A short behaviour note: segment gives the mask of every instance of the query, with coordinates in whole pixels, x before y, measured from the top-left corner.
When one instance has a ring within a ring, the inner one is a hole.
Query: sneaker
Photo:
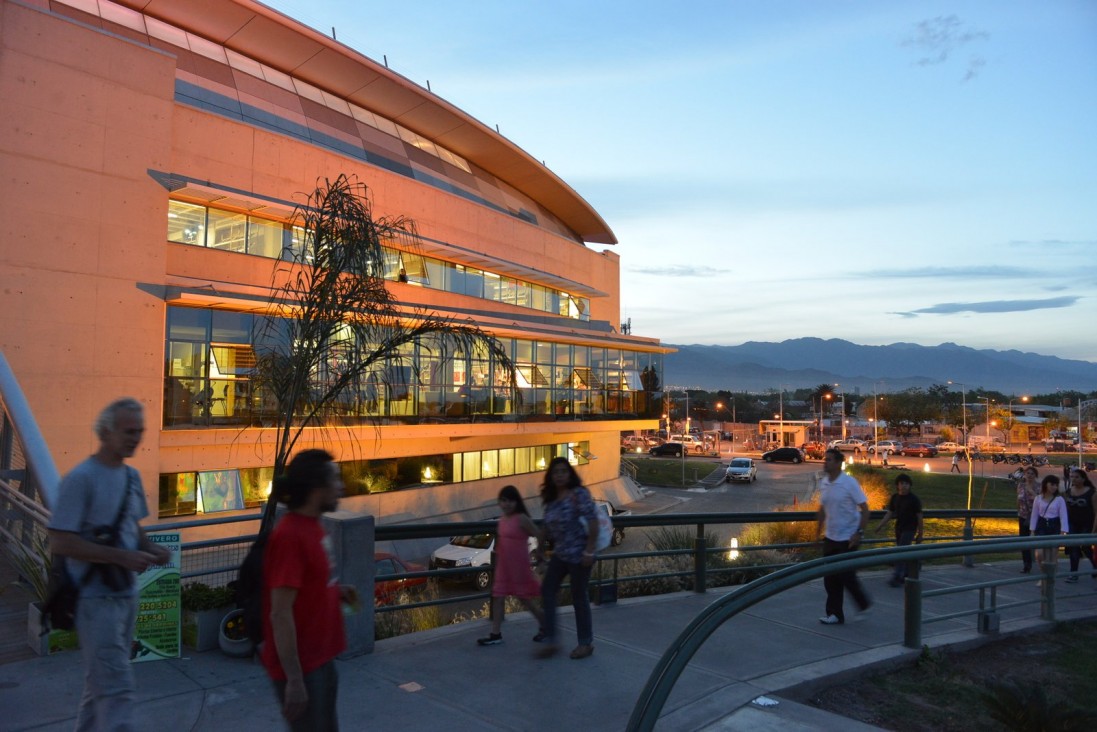
[[[1032,568],[1030,567],[1032,566],[1026,566],[1021,569],[1021,573],[1026,574],[1030,573]]]
[[[1065,580],[1066,583],[1077,583],[1078,581],[1078,577],[1079,576],[1075,575],[1067,578]]]
[[[543,630],[539,630],[537,634],[532,638],[533,642],[538,643],[544,642],[547,637]]]
[[[857,612],[852,620],[855,622],[861,622],[865,620],[872,615],[872,607],[870,606],[866,608]]]
[[[822,624],[829,625],[841,624],[844,622],[839,617],[833,614],[831,614],[825,617],[819,618],[819,622]]]
[[[499,634],[492,633],[487,637],[477,639],[477,645],[484,646],[502,644],[503,640],[501,633]]]

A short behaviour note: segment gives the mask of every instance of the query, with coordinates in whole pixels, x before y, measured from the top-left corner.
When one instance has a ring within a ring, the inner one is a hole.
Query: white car
[[[752,482],[756,480],[757,476],[757,468],[752,458],[733,458],[726,470],[725,478],[726,482],[730,483],[739,481],[746,482]]]
[[[939,452],[947,452],[945,451],[953,452],[960,451],[964,449],[961,445],[952,441],[948,441],[937,444],[936,446]]]
[[[669,441],[679,443],[683,445],[687,453],[703,454],[707,449],[703,440],[693,435],[672,435]]]
[[[854,438],[850,438],[845,440],[836,440],[831,442],[829,446],[831,448],[835,448],[841,451],[856,452],[864,449],[864,441]]]
[[[465,579],[470,579],[477,589],[486,590],[491,584],[491,554],[494,547],[495,536],[491,532],[466,536],[452,537],[449,543],[434,550],[430,557],[430,569],[452,569],[469,568],[469,576],[459,575]],[[528,548],[532,562],[537,546],[537,540],[533,537],[528,538]]]

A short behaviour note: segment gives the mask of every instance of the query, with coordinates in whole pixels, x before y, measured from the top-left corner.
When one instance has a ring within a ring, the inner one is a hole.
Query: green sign
[[[163,546],[171,552],[171,559],[164,566],[153,566],[138,576],[139,601],[136,622],[136,630],[131,653],[131,660],[137,662],[180,657],[180,625],[181,617],[180,592],[181,542],[179,533],[150,533],[149,540]]]

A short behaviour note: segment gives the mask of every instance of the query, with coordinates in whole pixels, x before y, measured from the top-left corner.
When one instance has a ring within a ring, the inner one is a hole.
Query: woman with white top
[[[1030,529],[1035,536],[1054,536],[1069,532],[1069,524],[1066,504],[1059,492],[1060,479],[1055,475],[1046,475],[1041,483],[1040,493],[1034,500],[1030,523]],[[1042,553],[1041,566],[1057,563],[1058,546],[1038,550]]]

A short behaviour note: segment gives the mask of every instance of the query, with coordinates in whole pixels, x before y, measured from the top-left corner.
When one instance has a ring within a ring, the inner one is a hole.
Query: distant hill
[[[789,388],[813,387],[821,383],[840,383],[848,392],[872,392],[874,382],[884,382],[879,389],[890,392],[951,382],[966,384],[969,389],[982,388],[1017,394],[1077,390],[1087,392],[1097,390],[1097,364],[1017,351],[977,350],[948,342],[934,347],[901,342],[883,346],[863,346],[839,339],[798,338],[781,342],[749,342],[736,346],[673,345],[679,351],[666,357],[664,381],[667,385],[698,388],[761,392],[784,385]]]

